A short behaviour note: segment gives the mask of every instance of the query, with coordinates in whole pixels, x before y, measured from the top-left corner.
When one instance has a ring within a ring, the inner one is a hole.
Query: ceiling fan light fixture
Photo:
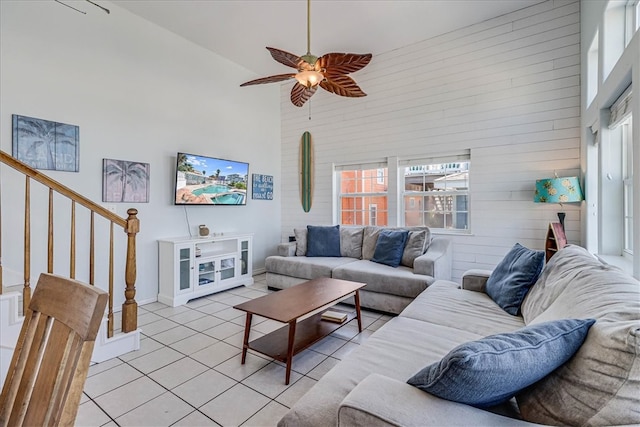
[[[291,103],[300,108],[316,91],[318,86],[331,93],[346,97],[362,97],[366,95],[352,78],[347,75],[360,70],[370,62],[372,54],[328,53],[320,57],[310,54],[310,0],[307,0],[307,54],[300,56],[272,47],[267,47],[274,60],[286,66],[296,69],[297,73],[279,74],[252,80],[241,84],[241,87],[260,84],[280,82],[295,78],[297,82],[291,90]]]
[[[295,78],[299,83],[307,88],[311,88],[316,86],[321,83],[324,79],[324,75],[320,72],[311,70],[305,70],[296,74]]]

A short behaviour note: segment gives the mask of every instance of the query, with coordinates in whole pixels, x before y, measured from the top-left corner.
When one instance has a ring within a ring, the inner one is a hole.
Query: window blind
[[[613,104],[610,108],[610,113],[609,128],[613,129],[619,125],[631,115],[632,111],[631,101],[632,99],[632,95],[631,84],[623,93]]]
[[[387,161],[380,161],[378,162],[370,162],[351,164],[334,165],[335,171],[360,170],[367,170],[383,168],[387,167]]]
[[[414,159],[403,159],[398,162],[399,166],[413,166],[431,164],[447,163],[451,163],[461,161],[466,161],[470,160],[470,150],[467,149],[460,152],[456,153],[445,154],[441,156],[427,157],[418,158]]]

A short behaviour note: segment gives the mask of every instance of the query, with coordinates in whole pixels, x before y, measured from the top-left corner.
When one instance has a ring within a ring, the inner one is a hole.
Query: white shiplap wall
[[[310,107],[296,108],[289,101],[290,83],[282,85],[282,238],[284,242],[294,228],[312,224],[331,224],[335,205],[332,188],[333,165],[337,163],[383,160],[390,157],[415,158],[471,149],[471,235],[450,237],[454,243],[453,277],[458,280],[467,268],[493,268],[515,242],[542,250],[548,222],[557,220],[558,205],[533,204],[533,189],[535,179],[554,176],[578,175],[580,171],[580,1],[549,0],[536,5],[406,47],[375,56],[367,67],[352,76],[369,96],[356,99],[343,98],[319,90],[312,99]],[[313,205],[310,213],[304,213],[300,205],[298,185],[298,153],[300,137],[304,131],[310,131],[314,142],[315,182]],[[564,206],[569,241],[580,243],[580,206]]]

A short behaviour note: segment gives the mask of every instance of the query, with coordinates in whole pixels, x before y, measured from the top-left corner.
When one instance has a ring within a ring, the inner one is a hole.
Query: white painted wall
[[[311,121],[308,107],[296,108],[288,101],[291,84],[282,85],[282,241],[286,240],[293,228],[313,224],[331,224],[335,207],[332,192],[332,164],[383,159],[396,156],[400,159],[444,154],[465,149],[471,149],[471,236],[450,236],[454,243],[453,278],[459,280],[463,272],[471,268],[493,268],[516,241],[536,249],[543,249],[548,222],[557,220],[558,205],[533,204],[534,182],[541,177],[580,175],[580,3],[576,1],[549,1],[374,57],[370,65],[352,76],[369,96],[357,99],[342,98],[319,90],[311,100]],[[311,132],[315,148],[315,188],[312,210],[305,214],[301,209],[298,191],[298,148],[301,135],[306,130]],[[581,243],[580,206],[565,206],[568,241]]]
[[[100,203],[102,195],[102,158],[148,162],[151,167],[150,204],[117,204],[117,213],[124,216],[128,207],[138,208],[142,227],[137,240],[137,301],[149,301],[157,298],[158,275],[156,238],[188,235],[185,214],[190,218],[191,232],[196,233],[198,224],[206,223],[213,232],[245,231],[254,233],[254,270],[263,269],[265,256],[271,253],[280,235],[280,112],[278,106],[278,87],[268,85],[248,90],[239,88],[240,83],[255,77],[253,73],[144,20],[109,2],[100,2],[112,11],[109,15],[87,5],[88,14],[83,15],[52,1],[0,1],[0,148],[12,153],[11,114],[18,114],[78,125],[80,129],[80,173],[51,172],[49,176]],[[179,151],[250,162],[250,173],[274,175],[276,189],[273,201],[249,200],[245,207],[187,207],[173,206],[175,155]],[[22,277],[23,179],[2,166],[2,261],[6,278]],[[32,244],[41,243],[32,256],[32,285],[46,266],[46,227],[34,225]],[[68,233],[58,232],[56,236],[61,248],[55,259],[55,271],[68,274]],[[34,189],[32,215],[46,217],[46,193]],[[97,267],[102,288],[106,273],[105,241],[99,242]],[[64,228],[69,219],[68,210],[56,198],[56,223]],[[88,238],[84,231],[78,235],[78,253],[87,254]],[[79,261],[77,278],[87,280],[88,261]],[[116,279],[122,280],[124,259],[122,255],[116,262]],[[124,232],[116,230],[119,246],[124,248]],[[88,222],[87,216],[78,210],[78,222]],[[116,294],[116,309],[123,302],[122,292]]]

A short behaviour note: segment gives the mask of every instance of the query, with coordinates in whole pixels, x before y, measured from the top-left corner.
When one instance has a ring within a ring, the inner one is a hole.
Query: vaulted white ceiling
[[[305,54],[307,45],[307,0],[114,0],[115,4],[143,18],[169,30],[256,73],[256,77],[290,71],[273,60],[265,46],[275,47],[299,55]],[[461,28],[535,4],[544,0],[311,0],[311,53],[318,56],[330,52],[371,53],[375,55],[418,42],[456,29]]]

